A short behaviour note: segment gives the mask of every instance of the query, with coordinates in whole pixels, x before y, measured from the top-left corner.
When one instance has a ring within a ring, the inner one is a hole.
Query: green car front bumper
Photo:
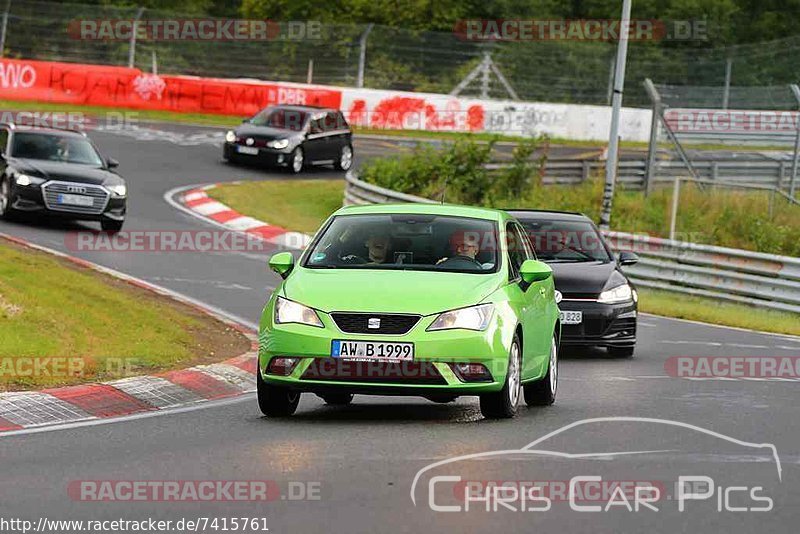
[[[424,316],[408,333],[401,335],[348,334],[341,331],[328,314],[319,312],[319,316],[323,324],[323,328],[300,324],[276,324],[272,321],[274,298],[263,312],[259,348],[259,371],[264,382],[297,390],[319,393],[342,391],[364,394],[442,396],[477,395],[501,390],[506,378],[510,346],[514,335],[516,324],[511,324],[499,309],[485,331],[476,331],[460,329],[426,332],[436,316]],[[381,362],[344,360],[331,358],[333,340],[352,341],[399,342],[414,344],[414,362],[399,362],[395,364],[385,364]],[[483,364],[491,376],[478,381],[467,381],[459,376],[450,364]],[[267,372],[271,359],[278,358],[299,358],[299,362],[286,377]],[[532,365],[528,380],[541,378],[546,372],[547,360]]]

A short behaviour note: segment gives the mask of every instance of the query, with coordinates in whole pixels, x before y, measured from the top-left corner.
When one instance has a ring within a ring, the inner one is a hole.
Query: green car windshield
[[[325,229],[306,256],[304,267],[314,269],[366,269],[435,271],[483,274],[497,272],[499,266],[497,244],[497,222],[473,218],[419,214],[381,214],[377,215],[344,215],[335,217]]]

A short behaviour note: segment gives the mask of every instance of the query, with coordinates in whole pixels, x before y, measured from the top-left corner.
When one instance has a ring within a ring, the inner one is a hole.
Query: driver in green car
[[[386,263],[391,241],[390,237],[386,234],[374,233],[369,236],[366,242],[366,246],[368,250],[368,255],[369,263],[378,264]]]
[[[461,257],[480,263],[482,268],[487,269],[493,268],[494,263],[481,263],[476,259],[480,251],[479,242],[479,236],[473,232],[467,232],[459,230],[452,234],[449,243],[455,255],[451,257],[444,257],[437,261],[437,265],[441,264],[449,260],[455,260]]]

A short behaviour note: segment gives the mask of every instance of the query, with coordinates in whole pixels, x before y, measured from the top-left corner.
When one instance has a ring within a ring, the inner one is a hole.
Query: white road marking
[[[203,215],[209,216],[218,213],[229,210],[228,206],[221,203],[215,201],[211,201],[211,202],[200,204],[191,208],[195,211]]]
[[[248,216],[242,216],[228,221],[224,223],[227,227],[237,231],[245,231],[254,228],[264,226],[264,222]]]
[[[212,285],[221,289],[233,289],[249,291],[253,291],[254,288],[236,283],[232,283],[224,281],[201,279],[192,279],[172,277],[150,277],[149,280],[160,282],[172,282],[193,284]]]
[[[232,398],[224,399],[213,401],[201,401],[196,404],[183,407],[152,411],[138,413],[115,418],[94,419],[83,421],[9,431],[0,433],[0,439],[21,435],[40,433],[60,430],[64,430],[123,422],[128,422],[135,420],[166,415],[172,415],[206,409],[219,407],[246,402],[253,402],[254,393],[245,393]]]

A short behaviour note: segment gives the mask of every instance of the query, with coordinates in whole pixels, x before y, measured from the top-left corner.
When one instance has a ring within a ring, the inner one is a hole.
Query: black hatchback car
[[[343,115],[339,110],[306,106],[277,105],[266,108],[235,129],[227,132],[223,149],[223,158],[231,162],[249,162],[274,167],[282,167],[295,174],[309,166],[331,164],[335,169],[346,171],[351,168],[353,161],[352,132]]]
[[[99,221],[103,230],[113,232],[121,231],[126,216],[127,198],[126,181],[113,170],[119,165],[115,160],[104,158],[85,133],[77,131],[18,125],[3,122],[0,126],[0,218],[7,219],[21,213],[51,215],[70,219]]]
[[[616,258],[598,229],[588,217],[577,213],[531,210],[508,210],[526,229],[535,248],[538,259],[552,266],[561,315],[562,335],[561,346],[595,346],[608,348],[609,354],[616,356],[633,356],[636,338],[638,293],[635,287],[622,271],[621,266],[638,262],[637,254],[625,251]]]

